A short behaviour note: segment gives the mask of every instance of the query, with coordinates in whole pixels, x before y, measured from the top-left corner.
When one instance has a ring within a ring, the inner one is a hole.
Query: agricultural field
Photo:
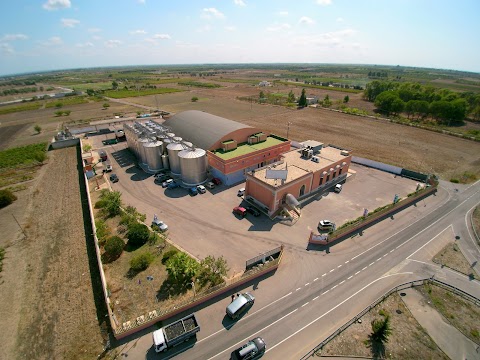
[[[117,99],[121,98],[136,97],[158,94],[165,94],[177,92],[183,91],[182,90],[171,88],[156,88],[158,89],[133,90],[110,90],[103,93],[106,97],[116,98]]]

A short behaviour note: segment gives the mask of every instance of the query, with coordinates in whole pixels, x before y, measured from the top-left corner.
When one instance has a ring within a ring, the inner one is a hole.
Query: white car
[[[152,228],[154,229],[156,228],[162,232],[164,232],[168,230],[168,225],[163,222],[163,221],[157,219],[154,219],[153,223],[152,221]]]
[[[202,185],[198,185],[197,188],[198,193],[203,194],[206,192],[206,188]]]
[[[212,182],[208,182],[206,185],[207,187],[211,189],[215,188],[215,184]]]
[[[245,188],[240,188],[237,193],[237,196],[240,197],[244,196],[245,192]]]
[[[318,224],[317,228],[318,228],[319,231],[326,230],[335,230],[336,224],[328,220],[321,220]]]

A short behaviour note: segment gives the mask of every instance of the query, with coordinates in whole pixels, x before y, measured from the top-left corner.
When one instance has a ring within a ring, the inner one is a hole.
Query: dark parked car
[[[254,207],[252,206],[248,206],[247,205],[246,210],[254,216],[256,217],[260,216],[260,211]]]
[[[189,188],[189,194],[192,196],[196,196],[198,193],[198,191],[196,187],[193,187]]]
[[[215,185],[220,185],[222,183],[220,179],[218,178],[213,178],[212,181]]]
[[[167,189],[174,189],[178,187],[179,187],[179,183],[178,185],[176,182],[172,182],[168,184]]]
[[[110,181],[113,183],[115,183],[119,181],[119,179],[117,175],[115,174],[111,174],[110,177]]]
[[[157,174],[159,175],[155,175],[154,182],[162,184],[161,183],[169,179],[171,179],[171,176],[164,174]]]
[[[240,216],[241,217],[245,217],[247,214],[247,212],[245,208],[237,206],[237,207],[234,208],[233,211],[235,214]]]
[[[257,359],[261,357],[265,353],[266,347],[265,341],[260,337],[258,337],[251,340],[242,346],[231,353],[231,360]]]

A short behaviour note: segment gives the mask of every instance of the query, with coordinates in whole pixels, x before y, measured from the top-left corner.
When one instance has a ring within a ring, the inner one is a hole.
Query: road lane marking
[[[377,262],[381,260],[381,258],[379,258],[376,260]]]
[[[403,244],[400,244],[400,245],[396,247],[396,249],[400,248]]]
[[[327,275],[325,272],[322,276],[323,277]],[[333,271],[333,270],[332,269],[332,271]]]
[[[368,268],[367,267],[367,266],[363,268],[362,271]]]
[[[309,304],[309,302],[306,303],[301,306],[302,307],[303,307]]]
[[[333,269],[329,271],[330,273],[334,271],[336,269]]]
[[[389,252],[391,253],[395,251],[395,249],[393,249]]]
[[[239,320],[237,322],[243,321],[247,318],[263,310],[277,302],[278,302],[286,298],[292,294],[294,292],[289,292],[289,293],[258,310],[253,313],[243,317]],[[229,330],[234,324],[229,325],[231,326],[225,327],[210,335],[204,338],[197,341],[197,343],[199,343],[223,331]]]
[[[368,266],[372,266],[375,262],[373,262],[368,265]]]
[[[311,283],[306,283],[305,286],[307,286]]]
[[[314,301],[320,297],[318,296],[314,298],[311,300]]]
[[[384,253],[383,258],[389,255],[387,254],[389,253],[385,254]]]
[[[432,241],[440,235],[446,230],[450,227],[452,228],[452,232],[453,231],[453,227],[451,223],[450,225],[445,228],[436,235],[426,243],[411,254],[405,259],[408,259],[416,253],[422,249]]]
[[[347,264],[351,261],[348,260],[344,263]]]
[[[262,329],[257,332],[255,332],[255,334],[260,333],[265,330],[274,325],[278,322],[289,316],[298,310],[298,308],[285,315],[279,319],[268,325]],[[250,336],[248,336],[248,337],[238,342],[234,345],[211,357],[207,360],[210,360],[220,355],[234,347],[241,343],[243,343],[247,341],[252,337]],[[205,338],[201,340],[205,340],[207,338]],[[197,341],[197,343],[199,342],[201,341]]]
[[[339,268],[343,266],[341,264],[336,267]]]
[[[330,289],[326,291],[321,295],[327,294],[330,290]]]
[[[334,286],[329,290],[331,290],[335,289],[338,285],[338,284]]]
[[[370,283],[366,285],[361,289],[356,292],[346,299],[339,303],[335,306],[326,312],[310,322],[300,329],[295,332],[278,343],[268,348],[266,352],[273,350],[273,349],[305,329],[311,325],[324,317],[337,308],[342,305],[374,283],[385,278],[392,276],[408,274],[414,274],[411,272],[407,272],[405,273],[400,273],[387,275],[375,280]],[[257,332],[258,333],[261,331]],[[253,333],[252,336],[254,335]]]
[[[318,280],[318,278],[316,278],[313,280],[314,282]]]
[[[341,284],[345,283],[345,280],[343,280],[343,281],[338,284],[339,285],[343,285]]]
[[[358,275],[360,272],[361,271],[357,271],[354,275]]]
[[[297,288],[296,291],[298,291],[302,288]]]
[[[351,276],[346,279],[349,280],[354,276]]]

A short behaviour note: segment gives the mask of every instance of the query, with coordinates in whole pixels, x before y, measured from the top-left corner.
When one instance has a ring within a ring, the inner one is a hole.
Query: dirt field
[[[367,357],[369,358],[373,356],[372,351],[364,342],[368,339],[368,335],[372,332],[371,327],[372,320],[383,318],[379,313],[382,310],[390,315],[390,321],[392,332],[388,342],[385,347],[385,354],[387,359],[449,359],[438,347],[424,330],[418,323],[405,305],[398,294],[394,293],[383,302],[379,304],[373,309],[362,317],[362,322],[353,324],[327,344],[321,352],[322,356],[337,355]]]
[[[189,92],[162,95],[139,98],[128,98],[124,100],[153,107],[157,101],[161,109],[172,112],[178,112],[188,110],[201,110],[275,133],[281,136],[287,136],[287,123],[291,122],[288,138],[298,141],[310,139],[321,141],[327,144],[332,144],[352,150],[354,155],[380,161],[418,171],[437,173],[442,179],[459,178],[466,170],[480,177],[480,143],[466,140],[438,133],[379,120],[345,114],[323,109],[306,108],[299,111],[278,106],[253,104],[237,100],[236,96],[257,95],[259,90],[254,87],[234,84],[233,86],[217,89],[194,89]],[[197,96],[200,100],[195,103],[191,102],[191,96]],[[344,93],[337,93],[330,96],[344,97]],[[364,102],[360,99],[356,98],[352,101]],[[359,97],[358,94],[351,97]]]
[[[14,203],[13,208],[8,207],[2,210],[10,211],[23,204],[27,214],[24,221],[20,220],[26,231],[27,239],[15,234],[13,239],[21,239],[8,243],[0,294],[0,312],[3,322],[0,337],[3,346],[0,351],[0,359],[94,359],[102,352],[103,344],[93,292],[86,244],[75,147],[49,153],[49,163],[40,170],[36,184],[19,196],[18,204]],[[18,232],[18,227],[9,227],[7,237],[12,238],[12,232]],[[31,202],[27,205],[25,200],[30,197]],[[1,212],[2,220],[7,212]]]
[[[443,248],[440,252],[433,257],[432,261],[443,266],[444,265],[468,276],[472,276],[478,280],[480,280],[480,276],[476,273],[463,255],[456,243],[450,243]]]

